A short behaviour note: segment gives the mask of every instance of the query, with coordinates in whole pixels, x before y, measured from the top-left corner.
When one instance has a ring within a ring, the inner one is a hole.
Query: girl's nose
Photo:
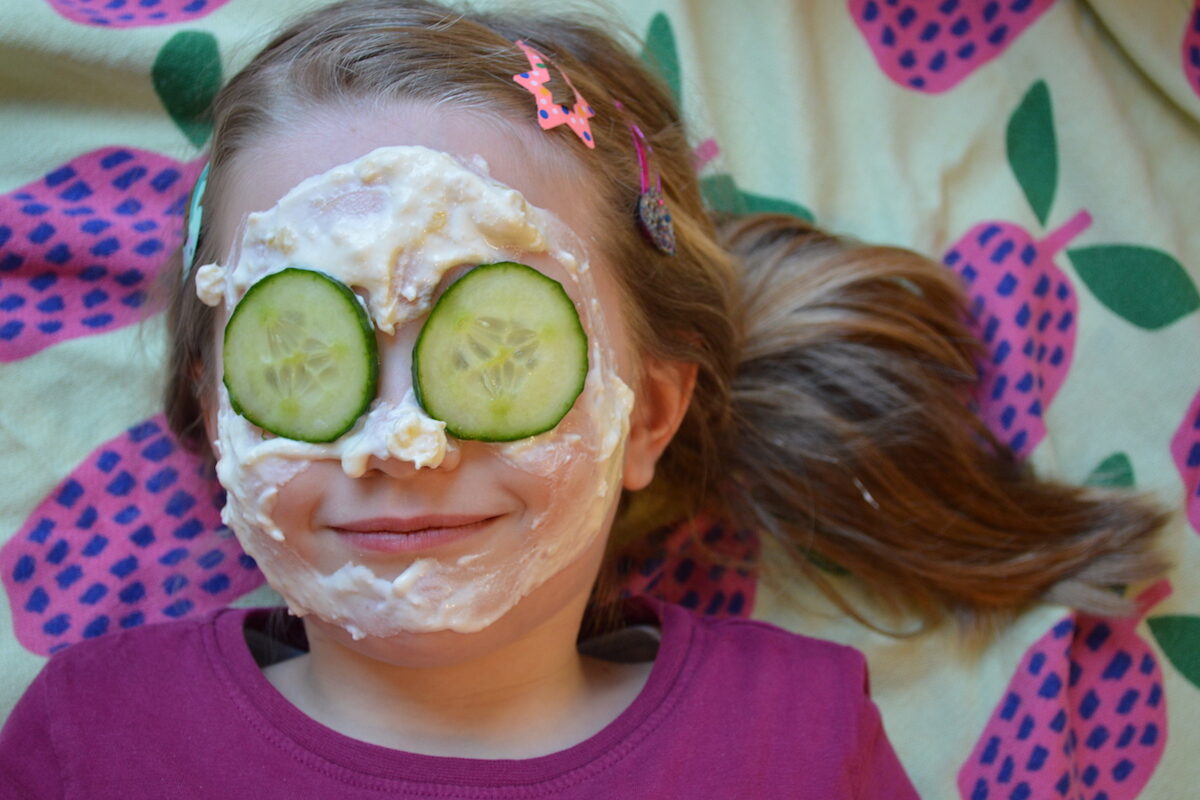
[[[379,375],[378,396],[385,401],[397,403],[413,388],[412,363],[412,354],[423,318],[401,324],[392,336],[377,331],[376,337],[379,354]]]
[[[343,456],[343,469],[353,477],[364,472],[377,472],[400,478],[421,469],[454,470],[461,461],[460,447],[445,434],[442,423],[430,418],[416,400],[412,375],[412,350],[418,334],[421,320],[414,320],[399,326],[394,335],[377,334],[380,360],[380,368],[377,400],[367,418],[363,433],[363,446],[349,457]]]
[[[398,476],[410,471],[425,468],[447,470],[456,468],[461,458],[458,445],[446,435],[443,423],[429,417],[416,401],[414,393],[410,388],[399,402],[384,398],[377,400],[366,418],[362,428],[347,442],[341,456],[343,470],[350,477],[359,477],[368,470],[385,471]]]
[[[437,463],[429,463],[418,466],[418,460],[389,452],[385,455],[371,455],[366,462],[366,470],[368,474],[375,472],[394,478],[402,478],[410,476],[425,468],[440,471],[455,470],[462,460],[461,448],[454,440],[446,437],[444,452]]]

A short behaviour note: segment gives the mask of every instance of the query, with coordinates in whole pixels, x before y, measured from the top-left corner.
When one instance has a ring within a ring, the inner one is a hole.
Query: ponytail
[[[799,569],[853,617],[867,622],[840,594],[828,575],[831,565],[850,574],[891,608],[914,612],[929,623],[950,612],[969,628],[995,623],[1039,601],[1057,602],[1102,615],[1129,614],[1133,608],[1110,587],[1155,576],[1164,566],[1152,550],[1153,535],[1165,517],[1145,501],[1127,494],[1076,487],[1039,479],[995,439],[968,407],[980,347],[965,326],[966,306],[955,276],[942,266],[907,250],[854,243],[823,233],[802,220],[782,215],[758,215],[721,221],[718,235],[742,263],[743,331],[740,360],[732,384],[730,421],[722,441],[728,478],[720,488],[725,515],[780,543]]]

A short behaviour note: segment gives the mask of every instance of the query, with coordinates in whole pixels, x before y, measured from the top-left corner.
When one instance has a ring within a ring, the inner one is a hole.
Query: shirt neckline
[[[289,702],[264,676],[244,638],[243,628],[250,614],[264,613],[265,609],[228,609],[220,613],[207,631],[210,658],[213,668],[256,728],[280,745],[298,747],[312,759],[363,775],[394,781],[486,787],[523,786],[553,780],[557,782],[581,780],[620,761],[650,734],[678,701],[687,684],[686,675],[694,666],[690,657],[695,631],[695,623],[687,609],[640,597],[631,604],[649,610],[662,628],[662,638],[648,680],[631,705],[600,731],[584,741],[558,752],[527,759],[477,759],[416,754],[355,740],[314,721]]]

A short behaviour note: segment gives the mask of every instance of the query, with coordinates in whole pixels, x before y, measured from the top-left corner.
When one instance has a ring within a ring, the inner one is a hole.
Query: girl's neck
[[[563,750],[596,734],[630,705],[646,682],[653,664],[618,664],[580,656],[575,646],[580,611],[567,606],[522,638],[451,663],[412,666],[391,664],[343,644],[318,625],[307,624],[310,653],[265,668],[266,677],[285,697],[313,720],[353,739],[413,753],[474,758],[530,758]]]

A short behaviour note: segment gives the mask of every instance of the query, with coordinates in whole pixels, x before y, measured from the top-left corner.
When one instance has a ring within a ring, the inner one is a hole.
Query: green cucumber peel
[[[227,322],[223,339],[224,381],[234,411],[267,432],[290,439],[312,443],[333,442],[350,430],[367,410],[378,391],[379,357],[374,328],[361,300],[347,285],[322,272],[300,267],[290,267],[260,279],[242,297]]]
[[[414,395],[429,416],[445,423],[447,433],[459,439],[495,442],[515,441],[548,431],[562,420],[583,390],[588,368],[587,338],[573,302],[559,282],[526,265],[510,261],[478,266],[450,286],[439,298],[419,334],[412,354]]]

